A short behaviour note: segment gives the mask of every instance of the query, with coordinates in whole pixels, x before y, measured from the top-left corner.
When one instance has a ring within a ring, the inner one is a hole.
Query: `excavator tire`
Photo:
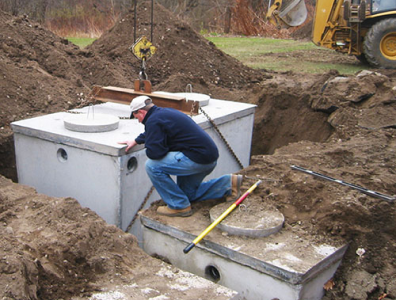
[[[364,53],[363,53],[359,55],[355,55],[355,57],[359,60],[362,65],[370,65]]]
[[[374,24],[367,33],[365,37],[364,44],[364,54],[366,58],[370,65],[377,68],[396,69],[396,19],[390,18],[379,21]]]

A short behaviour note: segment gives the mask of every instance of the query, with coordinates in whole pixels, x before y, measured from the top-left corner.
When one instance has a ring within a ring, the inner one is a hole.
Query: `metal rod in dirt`
[[[333,178],[329,176],[312,171],[298,166],[292,165],[291,168],[314,176],[334,182],[350,187],[368,195],[374,197],[379,198],[386,201],[391,202],[395,201],[396,198],[386,195],[380,193],[375,191],[369,190],[363,187],[354,184],[348,183],[338,179]]]
[[[262,183],[261,179],[252,186],[237,200],[221,215],[209,226],[182,251],[186,254],[196,245],[214,228],[233,211],[250,193],[255,190],[258,185]]]

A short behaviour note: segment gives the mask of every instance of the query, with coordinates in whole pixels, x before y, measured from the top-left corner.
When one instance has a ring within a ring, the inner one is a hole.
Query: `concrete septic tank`
[[[40,193],[58,197],[73,197],[83,206],[93,210],[106,221],[139,236],[140,224],[129,226],[145,199],[152,185],[145,171],[145,163],[147,159],[143,145],[135,146],[130,153],[124,153],[125,146],[117,142],[133,139],[145,129],[136,119],[129,119],[130,113],[129,105],[108,102],[106,103],[77,109],[72,112],[79,113],[117,116],[120,121],[112,119],[102,132],[82,132],[87,124],[79,119],[70,118],[71,112],[61,112],[14,122],[11,125],[14,134],[18,182],[33,187]],[[214,99],[210,99],[203,108],[214,121],[244,167],[249,165],[255,105]],[[207,179],[235,172],[241,169],[239,165],[206,117],[201,113],[191,118],[198,124],[214,139],[219,149],[220,155],[216,169]],[[159,195],[154,191],[149,197],[145,207],[154,201],[159,199]]]
[[[283,229],[276,233],[269,236],[256,238],[227,235],[216,227],[199,243],[188,253],[184,255],[183,251],[210,223],[209,216],[204,224],[199,224],[206,217],[172,218],[157,216],[147,210],[140,213],[143,239],[143,248],[146,253],[156,257],[160,257],[181,269],[213,281],[219,284],[237,291],[239,299],[252,300],[317,300],[322,299],[324,292],[324,284],[332,278],[346,251],[347,245],[334,246],[316,242],[315,237],[303,236],[291,230]],[[197,226],[201,227],[201,231],[197,231]]]

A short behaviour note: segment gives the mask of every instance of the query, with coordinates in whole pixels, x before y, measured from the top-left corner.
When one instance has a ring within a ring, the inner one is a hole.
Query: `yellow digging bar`
[[[249,190],[247,191],[237,200],[220,216],[209,226],[182,251],[186,254],[196,245],[214,228],[233,211],[250,193],[254,191],[257,186],[262,182],[260,179],[259,181],[249,188]]]

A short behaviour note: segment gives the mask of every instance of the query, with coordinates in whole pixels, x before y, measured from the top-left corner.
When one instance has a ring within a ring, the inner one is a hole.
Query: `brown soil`
[[[293,227],[325,241],[349,243],[349,248],[334,278],[334,287],[326,292],[325,299],[396,299],[396,220],[394,203],[371,197],[356,190],[320,179],[291,169],[290,165],[297,165],[391,196],[396,194],[396,118],[396,72],[388,70],[377,70],[352,76],[343,76],[334,71],[319,75],[269,72],[249,69],[236,60],[222,52],[160,6],[155,6],[154,42],[159,51],[148,61],[146,70],[155,90],[174,92],[184,91],[187,84],[192,84],[194,92],[209,94],[214,98],[246,102],[257,104],[254,127],[251,165],[239,173],[265,180],[249,201],[269,203],[285,215],[285,228]],[[111,288],[124,284],[131,278],[142,280],[155,274],[161,262],[146,256],[137,246],[132,236],[104,223],[97,215],[71,199],[56,199],[34,193],[33,189],[13,183],[4,177],[17,181],[11,122],[29,117],[68,109],[88,104],[87,96],[93,85],[132,86],[139,73],[140,65],[127,48],[133,43],[133,11],[129,11],[109,32],[83,51],[24,17],[12,17],[0,11],[0,85],[2,89],[0,105],[0,173],[4,176],[0,178],[0,286],[5,287],[1,296],[5,299],[70,299],[74,297],[87,297],[94,291],[104,287]],[[149,5],[143,2],[138,11],[138,37],[144,33],[149,36]],[[318,53],[310,53],[300,61],[317,58]],[[365,250],[363,257],[356,254],[358,247]],[[252,182],[246,179],[243,186],[246,190]],[[153,285],[159,285],[158,280],[151,280]],[[150,298],[142,295],[133,299]]]

